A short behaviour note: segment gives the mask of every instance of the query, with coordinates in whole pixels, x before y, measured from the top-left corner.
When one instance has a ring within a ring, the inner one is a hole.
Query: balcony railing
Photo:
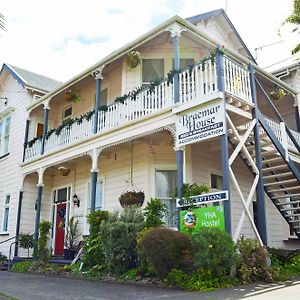
[[[164,109],[172,107],[174,96],[174,80],[170,82],[166,80],[159,85],[151,89],[142,90],[134,99],[128,98],[122,103],[118,102],[108,106],[107,111],[98,111],[98,132],[103,132],[111,130],[128,123],[160,111]],[[196,101],[207,95],[217,93],[217,67],[214,60],[209,59],[196,65],[191,69],[185,70],[179,74],[179,103],[185,103],[195,100]],[[48,153],[59,149],[68,145],[74,144],[91,136],[93,126],[94,118],[84,119],[80,122],[75,122],[71,125],[65,127],[57,134],[54,133],[46,139],[44,153]],[[225,91],[230,94],[246,102],[251,102],[251,95],[248,70],[235,62],[224,56],[224,65]],[[25,154],[25,161],[33,159],[39,156],[41,152],[41,140],[37,140],[34,144],[26,147]]]

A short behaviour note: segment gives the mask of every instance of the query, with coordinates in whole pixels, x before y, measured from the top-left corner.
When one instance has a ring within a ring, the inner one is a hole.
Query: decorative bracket
[[[181,37],[181,33],[184,31],[186,31],[186,29],[181,26],[177,23],[175,23],[173,24],[165,30],[168,31],[171,33],[171,37],[174,38],[175,36],[180,37]]]
[[[91,172],[99,172],[98,165],[98,159],[100,154],[103,150],[103,148],[95,148],[88,152],[88,154],[91,158],[92,160],[92,165]]]
[[[103,79],[102,72],[105,66],[106,65],[103,65],[94,70],[91,74],[95,79],[95,80],[100,79],[102,80]]]
[[[37,172],[38,174],[38,182],[37,186],[44,186],[43,179],[43,177],[45,170],[46,169],[41,167]]]

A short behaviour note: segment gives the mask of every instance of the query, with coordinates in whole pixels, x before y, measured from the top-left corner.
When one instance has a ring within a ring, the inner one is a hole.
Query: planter
[[[141,57],[142,59],[140,52],[136,51],[132,51],[128,53],[126,58],[126,62],[127,66],[131,68],[132,69],[137,67],[141,62]]]
[[[142,191],[128,191],[124,193],[119,197],[119,199],[120,205],[124,208],[131,206],[142,206],[144,202],[145,196],[144,192]]]
[[[74,249],[64,249],[63,259],[64,258],[66,260],[73,260],[75,258],[76,250]]]

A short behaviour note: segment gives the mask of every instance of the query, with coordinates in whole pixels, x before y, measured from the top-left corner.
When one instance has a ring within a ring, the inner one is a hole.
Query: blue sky
[[[291,11],[293,0],[287,0],[226,0],[111,0],[54,0],[50,1],[30,0],[10,0],[1,2],[1,12],[6,18],[6,30],[0,36],[0,64],[5,62],[61,80],[69,79],[98,61],[104,56],[115,50],[176,14],[184,18],[223,7],[239,33],[254,56],[254,48],[282,40],[286,42],[265,48],[259,52],[258,62],[264,67],[278,61],[290,57],[290,50],[297,41],[289,32],[289,28],[281,29],[282,37],[278,37],[278,30],[282,22]]]

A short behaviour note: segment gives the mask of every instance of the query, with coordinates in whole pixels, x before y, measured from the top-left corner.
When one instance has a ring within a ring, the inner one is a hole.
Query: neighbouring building
[[[15,116],[17,103],[1,104],[0,115],[10,107],[11,123],[10,136],[15,135],[16,154],[9,153],[5,159],[12,159],[16,165],[13,172],[2,171],[1,184],[10,180],[14,182],[0,194],[3,215],[9,206],[9,220],[5,238],[13,237],[21,232],[31,233],[38,237],[38,225],[41,220],[48,220],[53,224],[50,245],[53,255],[62,255],[68,221],[72,217],[79,221],[80,232],[83,236],[89,233],[86,217],[91,210],[102,209],[113,211],[122,209],[117,198],[126,190],[144,190],[145,202],[154,197],[160,198],[172,212],[176,211],[176,201],[170,197],[170,192],[177,187],[179,199],[182,183],[206,183],[214,191],[228,191],[229,200],[219,201],[220,207],[224,209],[225,227],[235,240],[242,235],[258,239],[264,245],[293,249],[299,247],[300,225],[300,177],[299,168],[300,158],[299,109],[299,86],[281,80],[259,67],[224,11],[217,10],[185,19],[175,16],[104,58],[93,66],[41,97],[22,102],[19,115]],[[171,213],[166,219],[167,226],[176,227],[176,218]],[[1,252],[8,253],[9,243],[3,243],[0,247]],[[0,117],[2,128],[1,145],[5,143],[4,124]],[[1,96],[5,97],[6,86],[1,85]],[[12,75],[10,81],[18,87],[18,82]],[[21,249],[15,249],[14,255],[22,255]],[[215,204],[210,202],[203,202],[209,207]],[[10,138],[9,148],[14,144]],[[0,159],[0,167],[5,162]]]

